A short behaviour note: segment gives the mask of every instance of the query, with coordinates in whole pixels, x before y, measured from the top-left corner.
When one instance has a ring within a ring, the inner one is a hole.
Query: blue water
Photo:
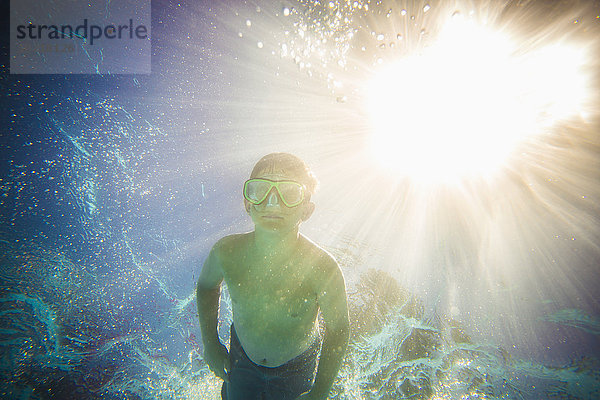
[[[204,364],[195,300],[195,281],[211,246],[222,236],[253,228],[242,207],[240,189],[255,161],[270,151],[290,151],[305,158],[322,181],[315,214],[302,229],[338,259],[347,281],[352,329],[350,348],[329,398],[345,399],[600,399],[600,310],[597,293],[599,256],[598,117],[579,130],[565,126],[556,136],[537,146],[500,179],[502,185],[472,183],[465,192],[437,192],[424,197],[407,195],[401,210],[386,219],[390,204],[372,188],[383,185],[399,199],[405,181],[392,184],[355,155],[363,144],[364,124],[355,118],[351,94],[331,82],[323,65],[316,66],[307,37],[327,38],[325,64],[351,63],[355,44],[347,32],[377,30],[377,20],[397,5],[371,2],[369,10],[340,7],[340,14],[327,14],[328,4],[302,1],[281,4],[240,2],[154,4],[152,75],[10,76],[5,56],[0,78],[3,94],[0,253],[0,398],[13,399],[218,399],[221,385]],[[477,261],[493,227],[510,238],[496,252],[501,260],[486,270]],[[402,230],[419,210],[429,216],[421,231],[424,245],[410,250],[414,230]],[[579,23],[588,25],[576,34],[589,39],[598,29],[597,14],[581,11]],[[284,43],[308,46],[297,58],[270,52]],[[231,317],[226,294],[222,302],[220,331],[225,342]],[[419,12],[414,26],[403,27],[406,41],[428,22]],[[573,8],[556,8],[552,18],[571,15]],[[510,8],[506,14],[518,21],[522,9]]]

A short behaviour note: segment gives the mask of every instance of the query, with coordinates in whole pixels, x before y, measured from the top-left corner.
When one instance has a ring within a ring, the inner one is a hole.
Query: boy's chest
[[[308,307],[316,300],[316,286],[312,279],[310,266],[301,263],[287,262],[278,263],[265,261],[259,263],[241,259],[239,264],[228,268],[225,278],[232,301],[238,304],[242,303],[247,305],[261,308],[275,306],[287,308]]]

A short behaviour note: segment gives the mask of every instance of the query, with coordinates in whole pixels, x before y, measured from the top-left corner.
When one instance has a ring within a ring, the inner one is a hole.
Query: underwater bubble
[[[400,34],[397,34],[397,40],[402,40],[403,38],[404,37]]]
[[[246,25],[247,27],[251,27],[252,23],[250,19],[247,19],[246,21]]]
[[[336,98],[336,102],[341,103],[345,103],[347,100],[347,96],[339,96]]]
[[[283,11],[283,15],[285,16],[289,16],[290,14],[290,9],[286,7],[284,7],[282,13]]]
[[[242,38],[243,37],[243,33],[242,32],[238,32],[238,37]]]
[[[257,47],[262,49],[264,46],[262,42],[260,41],[258,42],[257,43]]]
[[[380,41],[384,39],[384,35],[382,34],[378,34],[376,38],[377,38],[378,41]]]
[[[380,49],[385,49],[386,47],[385,43],[383,43],[378,46]]]
[[[407,11],[406,9],[402,9],[400,12],[401,15],[403,16],[407,15]]]
[[[423,8],[423,12],[425,13],[431,9],[431,6],[428,4],[426,4]]]

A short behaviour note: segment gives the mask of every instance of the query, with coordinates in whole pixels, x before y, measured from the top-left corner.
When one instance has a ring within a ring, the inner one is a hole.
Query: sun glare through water
[[[3,398],[208,400],[220,398],[221,382],[206,365],[196,303],[196,281],[213,245],[224,237],[256,228],[244,209],[242,187],[257,160],[270,152],[290,152],[305,160],[320,182],[311,200],[315,211],[299,230],[334,257],[340,266],[347,289],[352,338],[330,397],[341,400],[424,399],[593,399],[600,393],[600,184],[600,19],[598,1],[394,0],[254,0],[250,1],[152,2],[152,74],[44,75],[8,74],[8,62],[1,83],[5,92],[4,176],[0,177],[2,267],[0,304]],[[233,316],[232,298],[223,289],[217,330],[226,345]],[[99,14],[110,20],[121,10],[100,7]],[[267,290],[266,282],[249,282],[248,289]],[[106,60],[88,57],[93,70]]]
[[[446,183],[470,176],[488,176],[500,168],[519,142],[548,130],[556,122],[575,115],[582,110],[586,96],[586,80],[581,70],[585,60],[585,52],[572,44],[562,43],[523,50],[509,34],[459,16],[451,18],[441,31],[437,40],[418,54],[411,54],[379,69],[368,87],[368,106],[372,128],[371,147],[374,157],[393,172],[423,182]]]

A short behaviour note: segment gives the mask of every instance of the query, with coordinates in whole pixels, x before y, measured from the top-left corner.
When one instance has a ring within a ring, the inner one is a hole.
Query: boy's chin
[[[255,223],[255,227],[265,230],[275,232],[279,232],[283,233],[289,231],[294,228],[298,224],[294,225],[294,224],[282,219],[263,219]]]
[[[262,221],[258,224],[255,224],[256,227],[259,227],[265,230],[278,231],[285,230],[287,224],[285,224],[281,221],[272,221],[268,220],[270,221]]]

